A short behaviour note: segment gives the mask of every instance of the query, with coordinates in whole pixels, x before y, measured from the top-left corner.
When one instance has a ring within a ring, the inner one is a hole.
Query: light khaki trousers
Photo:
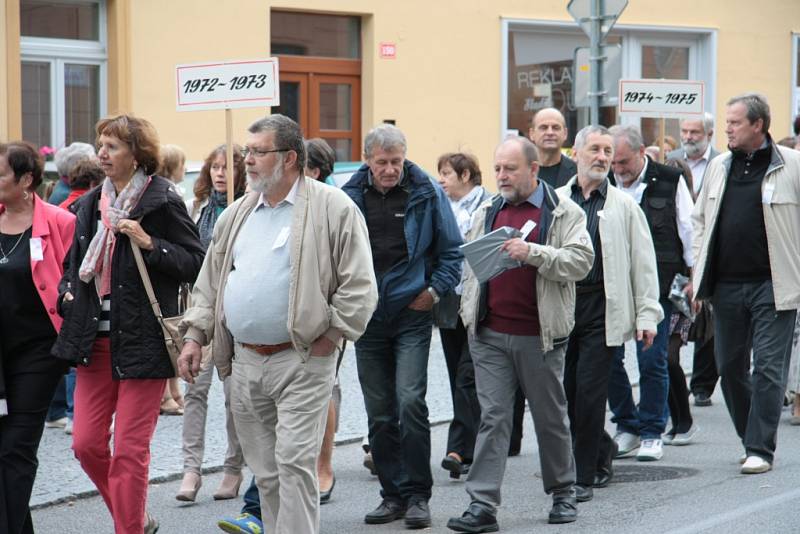
[[[293,348],[270,356],[262,356],[236,343],[231,378],[231,410],[246,463],[254,473],[261,501],[262,520],[266,534],[311,534],[319,532],[319,496],[316,466],[325,426],[328,404],[331,397],[335,373],[336,354],[325,357],[309,357],[306,363]]]

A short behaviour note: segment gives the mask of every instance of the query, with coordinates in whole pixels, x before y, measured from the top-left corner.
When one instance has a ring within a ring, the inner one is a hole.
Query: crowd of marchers
[[[509,136],[496,147],[492,164],[497,194],[486,190],[477,158],[465,152],[444,153],[437,161],[438,181],[409,159],[406,135],[392,124],[377,125],[364,138],[364,163],[341,189],[330,180],[336,153],[323,139],[305,139],[298,123],[283,115],[270,115],[249,125],[244,145],[210,151],[187,204],[178,184],[185,159],[177,146],[162,146],[150,121],[130,115],[107,116],[96,124],[96,147],[76,143],[55,154],[62,178],[43,200],[43,158],[29,142],[0,143],[0,496],[0,532],[34,533],[29,506],[43,429],[64,425],[79,464],[96,486],[119,534],[155,533],[160,523],[146,510],[150,445],[160,412],[183,414],[184,475],[176,499],[193,502],[201,488],[209,386],[215,373],[223,380],[228,448],[216,500],[238,497],[245,464],[253,474],[240,513],[217,523],[226,533],[319,533],[321,505],[331,500],[336,481],[330,461],[341,399],[337,376],[347,340],[352,343],[368,421],[365,462],[379,479],[378,507],[364,510],[367,525],[402,521],[408,529],[431,527],[431,425],[425,400],[430,340],[437,326],[449,376],[454,413],[440,465],[454,478],[466,477],[466,509],[446,523],[455,532],[478,533],[499,531],[497,516],[507,458],[519,453],[525,402],[534,421],[544,492],[553,497],[548,523],[574,523],[580,504],[613,481],[616,458],[659,461],[667,446],[688,445],[700,430],[689,408],[708,406],[718,381],[741,446],[741,474],[767,473],[776,462],[776,435],[784,402],[793,402],[791,422],[800,424],[799,368],[793,344],[800,298],[800,156],[793,139],[775,142],[770,134],[770,108],[764,96],[747,92],[725,104],[726,152],[713,148],[714,116],[683,119],[677,146],[647,147],[638,127],[588,125],[575,134],[570,159],[562,148],[569,137],[564,116],[551,107],[534,114],[528,135]],[[638,403],[624,366],[625,342],[635,340],[639,377]],[[680,348],[694,341],[693,373],[689,384],[679,361]],[[54,414],[54,394],[62,387],[65,412]],[[171,338],[169,317],[181,317],[176,339]],[[607,403],[616,434],[605,431]],[[228,161],[235,189],[228,204]],[[482,260],[468,251],[492,246]],[[487,274],[485,259],[499,267]]]

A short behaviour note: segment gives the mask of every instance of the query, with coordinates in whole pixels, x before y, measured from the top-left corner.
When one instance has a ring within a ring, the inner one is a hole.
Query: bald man
[[[574,161],[563,154],[561,150],[567,138],[568,132],[563,114],[555,108],[545,108],[540,110],[534,115],[529,133],[529,137],[537,147],[539,153],[540,163],[538,178],[546,182],[554,188],[562,187],[571,178],[577,174],[577,167]]]

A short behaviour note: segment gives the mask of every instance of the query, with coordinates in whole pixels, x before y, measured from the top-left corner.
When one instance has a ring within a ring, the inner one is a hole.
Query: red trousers
[[[166,379],[144,379],[112,380],[110,345],[109,338],[99,338],[94,345],[91,363],[88,367],[78,367],[74,402],[73,450],[83,469],[97,487],[113,518],[116,534],[142,534],[144,526],[150,456],[150,443],[157,423],[162,395],[166,384]],[[113,455],[110,446],[112,416],[114,416]]]

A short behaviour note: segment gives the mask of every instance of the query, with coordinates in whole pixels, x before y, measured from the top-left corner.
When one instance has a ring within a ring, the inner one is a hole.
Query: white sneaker
[[[699,426],[694,424],[693,424],[687,432],[675,434],[672,438],[671,445],[678,446],[688,445],[693,439],[699,430]]]
[[[744,464],[748,457],[747,453],[743,453],[739,458],[738,461],[739,465]]]
[[[653,461],[660,460],[663,456],[662,439],[646,439],[641,441],[641,445],[637,454],[636,457],[638,461]]]
[[[58,419],[50,421],[45,421],[45,428],[55,428],[64,429],[68,421],[68,417],[63,417]]]
[[[618,446],[618,451],[615,458],[623,458],[633,456],[638,448],[640,447],[640,437],[631,433],[620,431],[615,435],[614,440]]]
[[[66,424],[64,428],[64,432],[68,435],[72,435],[73,431],[73,421],[72,419],[68,419]]]
[[[675,436],[675,434],[665,433],[666,434],[662,434],[662,442],[664,446],[671,445],[673,444],[673,440]]]
[[[767,472],[772,468],[771,464],[765,460],[757,456],[752,455],[747,457],[746,461],[743,464],[740,472],[743,474],[759,474]]]

